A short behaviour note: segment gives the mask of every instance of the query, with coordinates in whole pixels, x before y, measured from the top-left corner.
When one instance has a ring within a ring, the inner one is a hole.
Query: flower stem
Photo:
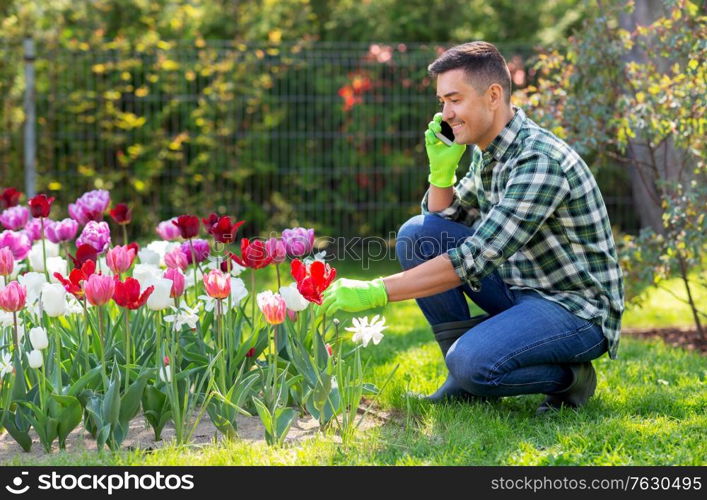
[[[129,325],[129,309],[124,309],[125,325],[125,336],[124,338],[125,356],[126,363],[125,368],[125,391],[127,392],[129,385],[129,366],[131,358],[130,334]]]
[[[195,250],[193,246],[193,242],[190,237],[189,242],[192,259],[194,279],[194,304],[197,304],[198,300],[198,292],[197,287],[198,289],[197,276],[197,263]]]
[[[107,373],[106,369],[105,348],[105,340],[103,322],[103,306],[98,306],[98,313],[99,335],[100,346],[101,352],[100,351],[102,370],[102,374],[103,378],[104,386],[107,387]]]
[[[275,267],[276,269],[277,280],[278,286],[278,292],[281,287],[281,281],[279,267],[279,263],[276,263]]]
[[[44,268],[44,272],[48,283],[50,279],[48,272],[46,261],[46,253],[45,240],[44,221],[44,217],[40,217],[41,233],[42,252]]]
[[[125,245],[129,244],[128,243],[128,239],[127,230],[126,224],[121,224],[123,234],[124,244]]]
[[[255,312],[256,290],[256,282],[255,269],[252,269],[251,272],[252,289],[252,293],[251,300],[252,304],[251,308],[252,314],[253,325],[255,325]]]

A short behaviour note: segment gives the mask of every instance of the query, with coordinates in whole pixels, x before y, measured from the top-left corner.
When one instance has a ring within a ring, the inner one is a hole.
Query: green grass
[[[704,357],[654,341],[643,341],[628,337],[622,340],[618,360],[610,360],[605,356],[595,361],[599,382],[597,394],[581,412],[566,410],[554,415],[538,418],[534,416],[534,409],[542,399],[541,395],[510,397],[494,403],[432,406],[403,397],[407,390],[431,392],[444,380],[445,368],[429,328],[414,301],[389,304],[384,311],[389,327],[381,344],[367,347],[365,354],[370,360],[370,380],[381,385],[397,365],[397,373],[377,400],[382,408],[393,412],[394,421],[359,434],[347,447],[340,444],[331,435],[319,435],[296,446],[288,445],[280,449],[239,441],[195,447],[168,447],[152,452],[130,451],[75,454],[57,453],[29,459],[19,453],[7,465],[349,465],[706,465],[707,450],[704,430],[707,426],[706,362]],[[387,263],[367,271],[358,271],[354,263],[337,264],[339,275],[354,278],[370,278],[398,271],[395,263]],[[663,307],[667,316],[675,306],[662,297],[655,302],[651,318],[665,318],[657,308]],[[646,315],[638,315],[629,324],[648,324]]]

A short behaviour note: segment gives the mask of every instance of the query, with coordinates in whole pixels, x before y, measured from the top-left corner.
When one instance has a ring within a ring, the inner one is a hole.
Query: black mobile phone
[[[445,121],[441,121],[441,132],[435,134],[438,139],[448,146],[451,146],[454,142],[455,137],[451,126]]]

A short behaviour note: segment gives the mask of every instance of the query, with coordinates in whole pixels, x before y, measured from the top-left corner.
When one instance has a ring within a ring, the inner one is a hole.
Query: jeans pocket
[[[574,356],[573,359],[576,362],[583,362],[590,361],[599,357],[608,350],[608,341],[603,335],[600,329],[599,334],[601,335],[601,339],[596,342],[592,345]]]

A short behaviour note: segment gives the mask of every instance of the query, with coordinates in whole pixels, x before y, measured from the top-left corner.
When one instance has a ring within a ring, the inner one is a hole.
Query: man
[[[430,187],[422,202],[422,214],[407,221],[399,230],[396,251],[404,272],[370,281],[339,279],[325,294],[323,308],[329,315],[338,310],[355,312],[414,297],[431,326],[445,358],[450,375],[437,392],[426,399],[436,402],[454,399],[479,400],[521,394],[542,393],[548,395],[538,410],[538,415],[562,406],[581,407],[595,392],[596,376],[591,361],[607,351],[612,359],[616,357],[623,306],[623,284],[607,212],[596,182],[583,160],[565,143],[527,118],[523,111],[510,105],[511,82],[506,62],[493,44],[475,41],[449,49],[427,68],[437,80],[437,95],[443,107],[425,131]],[[465,176],[456,184],[455,170],[468,144],[472,149],[472,162]],[[436,138],[443,120],[452,126],[455,144],[447,146]],[[471,319],[465,294],[488,314]]]

